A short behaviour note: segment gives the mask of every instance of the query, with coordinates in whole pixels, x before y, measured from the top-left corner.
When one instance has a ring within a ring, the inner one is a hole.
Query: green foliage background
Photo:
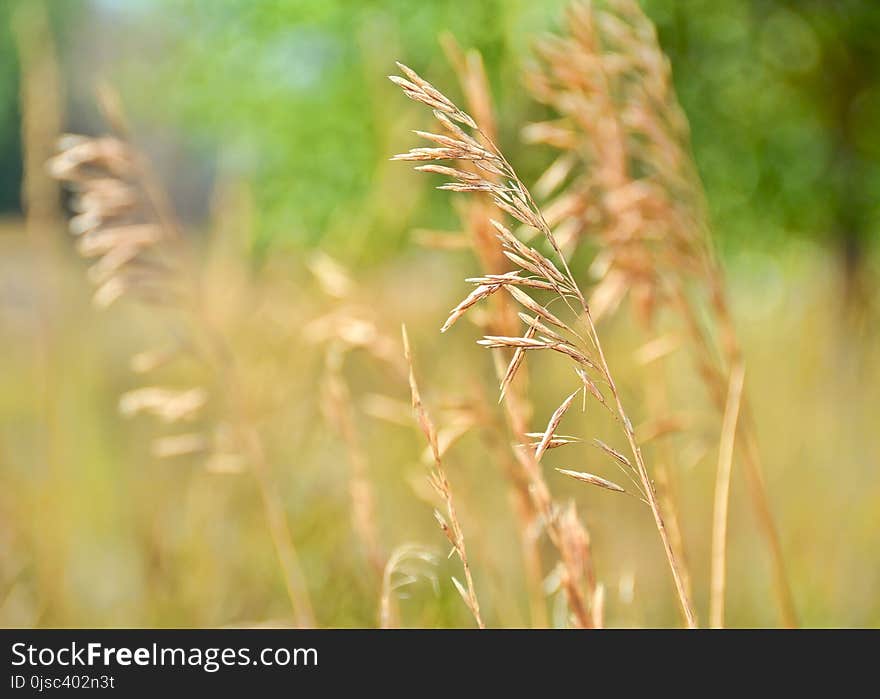
[[[338,251],[354,247],[359,255],[378,257],[397,247],[411,221],[392,214],[396,201],[376,202],[375,185],[388,154],[409,144],[393,127],[418,123],[384,79],[399,57],[451,90],[455,83],[436,38],[445,31],[483,52],[498,103],[504,140],[510,148],[518,143],[518,128],[541,113],[526,96],[519,76],[534,38],[558,25],[565,0],[462,1],[228,0],[74,0],[49,3],[62,41],[65,70],[75,75],[95,42],[115,59],[99,67],[120,86],[136,117],[163,129],[174,127],[188,148],[219,153],[218,168],[254,181],[260,219],[254,247],[324,243]],[[850,254],[859,254],[880,228],[880,48],[880,4],[855,0],[790,2],[762,0],[644,0],[671,60],[679,95],[692,124],[695,154],[705,181],[717,234],[728,246],[776,244],[801,237],[828,240]],[[16,162],[17,142],[15,66],[6,25],[0,29],[0,146],[6,162]],[[525,174],[536,174],[549,154],[518,148],[513,152]],[[0,204],[9,209],[18,194],[14,167],[0,179]],[[424,225],[441,225],[450,215],[440,203],[421,208]],[[359,226],[370,229],[353,242],[351,231]]]
[[[334,309],[303,270],[304,249],[319,246],[353,267],[364,305],[396,334],[402,319],[411,330],[432,400],[447,387],[476,387],[492,370],[477,357],[471,332],[450,333],[439,343],[436,330],[461,295],[466,256],[407,254],[412,228],[457,226],[450,198],[387,157],[409,147],[426,116],[385,79],[400,58],[455,95],[457,85],[437,39],[445,31],[483,52],[497,102],[503,145],[527,182],[537,176],[552,154],[520,144],[520,128],[547,115],[527,97],[520,78],[533,39],[559,25],[566,0],[374,0],[46,0],[57,42],[71,130],[102,132],[91,89],[102,76],[120,88],[134,129],[193,231],[211,214],[211,199],[231,192],[204,268],[210,317],[223,321],[266,418],[263,433],[323,624],[374,625],[377,587],[364,570],[350,525],[345,451],[321,418],[316,399],[325,358],[307,339],[303,324]],[[879,620],[880,474],[875,422],[880,400],[876,314],[865,325],[844,325],[835,296],[841,268],[851,276],[876,248],[880,218],[880,3],[864,1],[644,0],[672,62],[678,93],[692,125],[694,152],[706,186],[716,234],[729,256],[728,282],[746,355],[768,479],[805,625],[877,625]],[[149,452],[156,425],[118,418],[119,394],[138,385],[128,362],[157,332],[155,315],[91,311],[83,261],[68,254],[53,280],[32,259],[18,214],[21,161],[17,63],[11,20],[16,6],[33,0],[0,0],[0,216],[3,272],[0,276],[0,624],[57,626],[245,624],[286,619],[288,605],[256,493],[246,480],[204,472],[201,462],[158,462]],[[636,498],[624,503],[559,480],[556,485],[586,513],[617,626],[678,623],[661,552]],[[516,546],[501,474],[472,434],[451,457],[489,618],[510,626],[527,623]],[[378,488],[380,524],[389,547],[412,539],[444,544],[426,504],[414,496],[411,475],[423,481],[422,440],[413,431],[364,416],[361,426]],[[767,567],[735,483],[731,543],[731,620],[739,626],[774,620]],[[697,590],[706,590],[714,448],[681,473]],[[407,623],[425,626],[468,624],[468,617],[451,585],[421,586],[403,611]],[[673,402],[699,418],[705,399],[687,357],[671,365]],[[406,385],[393,386],[362,357],[349,370],[356,395],[380,392],[408,401]],[[636,329],[622,320],[602,328],[616,365],[629,377]],[[550,414],[571,377],[551,369],[542,380],[537,416]],[[274,248],[288,249],[253,275],[238,247],[243,232],[257,262]],[[682,462],[707,439],[699,427],[682,437]],[[616,582],[637,575],[639,590],[625,603]],[[566,466],[596,463],[589,452]],[[445,582],[457,564],[447,561],[440,572]],[[642,418],[651,408],[633,400]],[[624,391],[639,396],[630,377]]]

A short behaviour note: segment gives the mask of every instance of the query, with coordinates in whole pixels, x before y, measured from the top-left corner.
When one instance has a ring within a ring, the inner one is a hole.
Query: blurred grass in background
[[[383,79],[400,57],[448,84],[452,75],[437,39],[445,31],[482,52],[495,93],[505,143],[516,144],[520,127],[540,113],[525,94],[520,76],[533,40],[559,23],[564,0],[465,3],[454,0],[362,2],[296,0],[203,2],[190,0],[74,0],[48,5],[60,41],[73,126],[98,128],[90,90],[99,76],[113,81],[136,111],[143,136],[151,134],[173,152],[181,149],[195,166],[179,183],[202,195],[186,206],[204,214],[206,186],[190,183],[226,169],[254,180],[260,218],[254,246],[324,243],[375,259],[402,245],[410,220],[373,196],[384,187],[395,190],[406,177],[385,172],[390,139],[418,121],[393,98],[393,87]],[[686,5],[669,0],[647,0],[643,3],[671,60],[678,93],[691,122],[695,154],[707,188],[717,236],[732,247],[778,245],[797,237],[828,241],[856,259],[875,236],[880,218],[880,133],[880,48],[874,38],[880,28],[880,7],[852,0],[831,3],[742,0],[696,1]],[[8,25],[0,29],[0,52],[5,58],[0,76],[0,136],[4,161],[15,162],[17,69]],[[0,193],[6,209],[14,205],[16,168],[9,170]],[[547,154],[521,151],[521,168],[537,174]],[[420,216],[436,222],[449,210],[437,196]],[[5,0],[7,16],[15,2]]]
[[[409,131],[425,122],[385,79],[399,57],[444,87],[456,84],[436,38],[445,31],[483,53],[497,102],[503,141],[527,180],[545,167],[551,154],[519,145],[519,128],[543,114],[520,86],[532,39],[557,24],[565,2],[384,2],[72,0],[46,3],[60,60],[70,131],[102,132],[91,90],[99,77],[118,87],[133,119],[135,140],[154,158],[185,222],[206,243],[210,311],[233,339],[265,420],[261,424],[321,625],[374,625],[378,593],[351,531],[344,450],[323,423],[316,399],[323,358],[301,329],[329,308],[303,264],[314,248],[326,250],[354,268],[367,312],[395,339],[402,320],[410,327],[427,397],[439,406],[461,397],[494,396],[487,359],[474,348],[475,329],[464,326],[439,340],[436,330],[462,294],[461,276],[475,271],[466,255],[420,251],[410,240],[413,227],[456,228],[450,201],[386,158],[410,145]],[[728,267],[768,478],[802,620],[807,625],[880,625],[880,442],[875,431],[880,402],[880,348],[876,304],[880,207],[880,8],[871,2],[645,1],[671,60],[679,96],[692,125],[695,156],[705,182],[714,228]],[[116,410],[119,394],[135,385],[127,359],[162,332],[158,320],[124,305],[99,315],[88,306],[89,289],[63,230],[54,231],[61,249],[49,281],[25,237],[18,204],[21,173],[19,67],[11,19],[19,2],[0,3],[0,154],[0,205],[5,215],[0,242],[0,625],[204,625],[287,623],[288,607],[255,489],[244,476],[205,473],[197,459],[155,460],[148,451],[155,430],[148,420],[122,421]],[[439,588],[417,582],[402,605],[402,620],[409,625],[468,625],[468,614],[447,580],[454,569],[419,488],[423,445],[415,431],[359,415],[379,499],[385,546],[422,541],[440,553]],[[638,503],[561,481],[550,485],[575,497],[590,529],[599,573],[608,588],[608,622],[613,625],[675,624],[677,614],[656,536]],[[488,624],[528,624],[518,551],[502,476],[478,438],[470,435],[451,452],[449,467]],[[674,403],[698,417],[694,440],[681,441],[680,496],[700,608],[704,609],[714,456],[711,428],[699,423],[708,403],[684,357],[673,366]],[[734,626],[772,623],[767,566],[738,479],[734,481],[728,617]],[[382,392],[406,402],[407,390],[360,356],[345,371],[357,397]],[[617,373],[629,378],[636,333],[622,318],[604,327]],[[538,416],[551,412],[564,386],[561,372],[548,365]],[[551,465],[594,462],[594,453],[576,448]]]

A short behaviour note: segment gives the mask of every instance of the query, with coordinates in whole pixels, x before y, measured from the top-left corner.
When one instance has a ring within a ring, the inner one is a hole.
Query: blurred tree
[[[87,72],[101,69],[115,81],[136,113],[179,126],[196,146],[221,152],[220,167],[254,181],[258,212],[256,250],[269,244],[322,244],[354,256],[381,255],[401,241],[408,225],[453,225],[448,210],[429,192],[419,204],[417,222],[407,207],[414,205],[413,179],[391,173],[384,162],[407,139],[400,129],[419,123],[383,78],[401,57],[446,86],[456,84],[436,40],[443,30],[483,52],[499,108],[502,142],[514,145],[521,125],[540,114],[521,89],[520,72],[531,38],[557,23],[566,0],[486,0],[482,2],[375,0],[354,3],[341,0],[166,0],[160,3],[135,0],[73,0],[51,4],[53,12],[81,16],[78,22],[62,23],[71,36],[64,65],[75,78],[84,54],[94,54]],[[677,88],[692,125],[695,155],[704,178],[716,232],[724,245],[775,245],[794,238],[819,240],[837,246],[850,278],[856,278],[864,250],[876,241],[880,216],[880,43],[880,4],[855,0],[690,0],[642,0],[672,61]],[[9,163],[19,163],[14,61],[5,20],[0,25],[0,150]],[[18,201],[17,165],[0,174],[0,205]],[[547,153],[527,149],[515,154],[523,173],[538,172]]]
[[[54,48],[53,43],[47,44],[41,33],[46,31],[46,21],[51,25],[51,32],[58,41],[66,39],[72,24],[71,19],[84,13],[87,0],[67,0],[63,2],[45,2],[46,20],[34,20],[44,11],[31,0],[0,0],[0,159],[5,165],[0,171],[0,214],[20,214],[22,210],[22,177],[23,173],[21,88],[19,50],[29,51],[32,65],[30,69],[43,72],[36,80],[56,81]],[[46,100],[46,110],[57,111],[59,106],[48,103],[59,95],[40,94],[35,89],[32,95],[38,100]],[[56,118],[57,114],[38,114],[42,122],[37,131]],[[57,92],[58,84],[46,84],[46,91]],[[39,50],[40,45],[44,48],[42,57]]]
[[[863,276],[865,250],[872,236],[876,238],[880,229],[880,90],[880,45],[877,40],[880,30],[880,12],[875,5],[872,14],[858,11],[865,4],[854,0],[830,3],[813,0],[802,5],[801,11],[815,28],[823,47],[820,73],[809,87],[811,100],[826,127],[830,142],[831,158],[828,186],[830,190],[831,232],[837,242],[844,262],[847,298],[849,302],[862,303],[866,292]]]
[[[407,137],[391,137],[404,123],[401,117],[407,108],[385,78],[399,57],[455,83],[436,39],[441,32],[452,31],[464,44],[476,46],[483,52],[499,98],[510,115],[522,115],[525,98],[520,88],[519,69],[533,27],[545,26],[562,5],[562,0],[535,7],[531,2],[494,0],[472,3],[450,0],[421,3],[393,0],[352,3],[339,0],[277,0],[255,3],[244,0],[201,1],[169,2],[163,43],[164,55],[158,64],[142,65],[124,81],[143,96],[143,103],[168,107],[193,129],[220,140],[225,164],[254,178],[262,237],[255,246],[288,240],[378,252],[400,240],[410,222],[401,214],[392,180],[407,186],[397,169],[386,173],[387,158]],[[510,140],[517,139],[518,119],[506,120]],[[449,216],[439,205],[432,215]],[[152,87],[144,92],[140,88],[145,80]]]
[[[255,173],[267,237],[290,235],[301,241],[347,244],[350,224],[371,197],[381,162],[390,154],[389,128],[405,105],[385,103],[393,98],[382,82],[395,57],[402,57],[442,81],[446,71],[435,37],[446,29],[484,53],[499,103],[504,138],[512,139],[532,108],[523,99],[518,73],[532,37],[555,22],[565,3],[484,2],[468,3],[446,0],[417,4],[397,0],[351,3],[334,0],[279,0],[257,3],[234,0],[210,3],[191,0],[168,12],[167,63],[157,71],[149,67],[165,97],[148,93],[155,104],[170,98],[176,111],[201,132],[218,135],[236,166]],[[775,244],[794,235],[835,241],[853,267],[878,226],[880,137],[873,125],[880,110],[880,63],[873,39],[880,27],[880,6],[855,0],[792,2],[761,0],[645,0],[672,61],[678,90],[693,127],[695,152],[707,186],[713,218],[720,236],[729,243]],[[402,221],[395,220],[396,229],[371,230],[373,244],[380,247],[399,238]]]
[[[62,106],[63,102],[58,63],[46,3],[42,0],[29,0],[18,5],[12,19],[19,64],[19,112],[21,116],[22,180],[21,197],[28,233],[31,237],[39,240],[43,250],[48,251],[55,247],[59,230],[63,230],[60,218],[60,187],[47,172],[46,163],[55,153],[63,122]]]
[[[20,187],[22,168],[18,106],[18,63],[11,28],[11,22],[13,7],[11,0],[3,0],[0,4],[0,159],[5,165],[0,171],[0,214],[20,211]]]
[[[662,43],[670,55],[680,96],[691,121],[695,153],[706,184],[716,227],[729,244],[746,238],[760,243],[796,236],[829,241],[840,251],[850,292],[856,289],[866,246],[877,239],[880,226],[880,51],[880,4],[853,0],[834,1],[698,0],[684,4],[668,0],[650,0],[645,6],[657,23]]]

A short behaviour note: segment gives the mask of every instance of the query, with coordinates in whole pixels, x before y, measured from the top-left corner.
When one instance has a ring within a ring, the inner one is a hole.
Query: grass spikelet
[[[569,328],[565,323],[554,315],[547,309],[533,300],[530,296],[515,286],[505,286],[507,290],[523,307],[559,328],[565,329]]]
[[[567,397],[554,412],[551,417],[543,434],[541,439],[536,448],[534,457],[536,461],[540,461],[544,453],[553,439],[556,431],[562,419],[581,389],[578,389]]]
[[[441,329],[441,333],[444,333],[452,327],[458,319],[462,317],[466,312],[478,302],[494,293],[501,287],[500,283],[496,284],[482,284],[478,286],[453,309]]]
[[[611,481],[589,473],[558,468],[557,471],[576,480],[610,490],[616,492],[626,492],[624,488]]]

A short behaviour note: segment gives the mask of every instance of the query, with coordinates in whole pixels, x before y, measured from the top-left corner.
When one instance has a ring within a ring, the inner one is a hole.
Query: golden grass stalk
[[[522,272],[550,285],[557,300],[570,311],[585,335],[581,335],[570,323],[560,323],[570,339],[563,341],[539,335],[534,338],[496,336],[484,338],[480,343],[488,347],[504,347],[529,351],[551,350],[567,356],[581,371],[595,373],[611,394],[616,415],[635,461],[630,467],[650,508],[667,557],[683,616],[688,626],[697,625],[693,607],[684,586],[680,564],[673,551],[651,479],[612,375],[587,302],[571,272],[567,261],[552,230],[530,193],[494,142],[480,128],[473,118],[411,69],[399,63],[399,67],[406,77],[392,76],[391,80],[400,86],[406,96],[431,108],[444,134],[423,134],[425,138],[440,147],[415,148],[392,159],[421,162],[456,160],[471,161],[483,174],[500,176],[496,181],[479,176],[451,174],[453,180],[439,188],[459,192],[486,192],[498,207],[525,226],[541,233],[562,266],[561,270],[547,257],[523,243],[499,222],[493,221],[510,260],[519,266]],[[541,511],[547,512],[548,530],[554,539],[552,523],[559,517],[548,505],[550,495],[535,488],[534,495]],[[542,304],[533,305],[520,296],[517,300],[543,319],[555,324],[559,319]],[[541,472],[536,458],[523,451],[528,469],[533,474]],[[485,297],[503,287],[517,285],[514,279],[495,286]],[[589,617],[584,610],[573,610],[576,615]],[[471,129],[471,135],[461,127]]]
[[[660,501],[661,507],[666,514],[671,543],[677,555],[683,562],[682,566],[685,588],[692,593],[692,583],[677,496],[673,466],[675,459],[667,436],[682,432],[688,425],[687,421],[671,412],[668,396],[668,389],[665,371],[665,355],[654,359],[647,368],[646,391],[648,414],[659,417],[641,424],[637,430],[643,444],[654,442],[655,483]]]
[[[774,518],[764,477],[764,470],[754,420],[745,390],[741,400],[740,417],[737,423],[737,436],[740,441],[740,455],[744,469],[749,495],[763,536],[770,555],[776,599],[781,621],[784,626],[791,628],[798,626],[798,618],[778,530]],[[719,268],[714,277],[713,301],[721,333],[729,339],[724,343],[727,366],[734,367],[742,361],[742,352],[737,339],[723,289],[723,276]],[[709,387],[715,394],[716,405],[721,406],[725,373],[713,372],[709,380],[715,385]]]
[[[675,142],[658,144],[651,140],[652,129],[634,145],[628,140],[629,130],[640,128],[646,110],[639,101],[628,113],[622,113],[617,104],[620,95],[645,89],[652,99],[663,99],[666,92],[661,55],[637,53],[640,63],[626,82],[619,77],[629,53],[622,50],[605,58],[600,36],[603,29],[618,38],[622,30],[614,12],[624,5],[611,2],[608,10],[597,11],[586,4],[572,4],[568,14],[569,37],[544,41],[537,48],[547,67],[545,71],[532,70],[527,81],[536,97],[565,116],[563,120],[529,126],[526,134],[531,140],[548,143],[561,152],[536,185],[544,197],[555,197],[547,204],[550,220],[566,233],[565,243],[573,248],[580,237],[595,232],[603,246],[594,266],[601,278],[590,299],[598,319],[614,310],[628,292],[644,328],[653,335],[652,317],[658,301],[657,282],[667,268],[674,268],[694,247],[687,207],[676,207],[663,197],[664,189],[633,181],[629,171],[632,150],[647,140],[649,146],[635,158],[660,160],[649,148],[660,148],[664,163],[677,163],[683,159],[674,149]],[[659,500],[668,520],[671,544],[681,564],[683,584],[690,591],[690,578],[668,453],[661,442],[654,465]],[[656,409],[668,410],[664,387],[657,378],[658,366],[645,384],[648,400]],[[671,129],[686,123],[680,111],[668,110]],[[658,239],[666,238],[670,254],[658,254]],[[577,166],[583,156],[589,158],[590,167],[582,173]]]
[[[305,329],[307,339],[324,344],[324,371],[321,394],[321,407],[326,421],[336,432],[344,445],[349,465],[348,487],[351,506],[353,530],[370,565],[379,577],[383,576],[387,564],[386,555],[380,542],[379,526],[376,511],[376,494],[370,471],[369,459],[356,424],[355,407],[350,388],[343,371],[346,358],[352,350],[362,348],[400,375],[401,366],[392,347],[393,342],[383,334],[372,320],[360,314],[352,302],[357,293],[355,283],[341,264],[324,254],[316,254],[310,261],[309,266],[325,294],[339,302],[336,309],[310,322]]]
[[[379,541],[375,495],[370,475],[367,455],[356,426],[350,391],[341,371],[341,353],[331,351],[328,355],[326,364],[322,405],[327,418],[334,427],[345,446],[350,468],[349,483],[349,493],[352,509],[353,529],[360,542],[370,564],[378,574],[382,574],[386,563]]]
[[[52,153],[61,129],[63,117],[63,99],[55,44],[44,0],[15,3],[10,9],[10,27],[19,65],[19,104],[21,116],[22,179],[21,200],[28,245],[33,253],[33,262],[39,297],[33,311],[37,331],[34,338],[34,353],[38,369],[32,388],[39,401],[44,429],[41,444],[51,480],[41,483],[40,490],[46,505],[40,510],[48,516],[66,519],[66,503],[62,495],[66,491],[64,447],[60,444],[58,388],[60,371],[58,329],[50,307],[59,301],[57,278],[57,234],[63,228],[59,185],[45,172],[45,162]],[[46,562],[37,567],[37,575],[45,608],[43,613],[63,615],[65,610],[66,583],[65,579],[66,535],[45,541],[51,550],[40,558]]]
[[[307,584],[288,522],[284,506],[265,457],[262,441],[257,431],[252,428],[242,428],[241,435],[251,468],[256,478],[276,553],[281,569],[285,586],[296,624],[301,628],[314,628],[316,623]]]
[[[519,332],[518,318],[525,319],[515,310],[515,301],[505,294],[494,294],[513,273],[501,274],[510,267],[509,254],[498,239],[492,220],[501,216],[499,208],[489,197],[477,196],[460,200],[457,208],[465,228],[470,234],[471,246],[485,274],[484,278],[467,280],[481,287],[452,314],[441,331],[445,331],[471,306],[486,295],[490,296],[485,328],[492,335],[512,336]],[[562,508],[550,498],[550,491],[539,468],[515,469],[508,467],[504,469],[511,484],[525,568],[531,618],[534,626],[544,627],[548,624],[541,557],[538,545],[539,525],[554,520],[549,514]],[[592,561],[579,554],[589,552],[589,547],[578,549],[575,542],[590,539],[584,526],[575,513],[564,527],[551,527],[551,540],[562,547],[574,548],[568,551],[560,550],[560,562],[566,573],[560,577],[577,625],[587,627],[602,615],[589,616],[590,601],[595,595],[595,577],[592,572]],[[501,386],[499,401],[503,406],[508,427],[517,442],[522,444],[533,410],[526,393],[527,373],[523,364],[524,351],[519,348],[512,350],[504,346],[493,349],[493,363]],[[450,34],[442,38],[445,51],[456,72],[469,109],[489,139],[496,139],[496,119],[481,55],[476,50],[462,51]],[[480,171],[470,160],[457,162],[458,170],[435,164],[424,165],[419,170],[447,175],[455,174],[471,181],[479,181],[482,177],[498,181],[499,175]],[[521,278],[520,284],[551,290],[552,286],[534,279]],[[528,320],[537,327],[529,332],[553,333],[535,318]],[[547,494],[546,502],[538,504],[532,495],[534,491]]]
[[[713,251],[705,213],[704,195],[691,153],[687,120],[675,95],[669,64],[658,44],[655,29],[634,0],[609,0],[598,7],[580,1],[569,8],[565,36],[549,38],[538,46],[540,65],[530,72],[527,81],[534,97],[554,110],[561,118],[529,126],[525,137],[554,147],[560,155],[540,180],[542,196],[552,197],[547,205],[549,222],[568,232],[568,242],[573,246],[580,236],[592,236],[602,246],[592,270],[600,280],[590,298],[599,316],[613,311],[628,294],[648,336],[655,336],[654,317],[659,306],[671,307],[682,317],[692,340],[698,369],[721,416],[733,369],[740,363],[741,355],[723,281],[723,273]],[[744,395],[736,433],[743,444],[739,452],[761,530],[772,559],[775,590],[783,624],[791,626],[797,623],[778,535],[768,501],[752,418]],[[694,289],[708,300],[720,347],[700,320],[700,308],[689,290]],[[668,480],[668,474],[658,469],[658,484]]]
[[[539,517],[529,493],[529,479],[523,477],[512,455],[499,453],[509,485],[522,553],[532,627],[544,628],[549,624],[543,581],[544,574],[539,545]],[[490,220],[500,216],[500,212],[489,198],[476,196],[463,199],[457,209],[463,226],[469,235],[470,247],[479,263],[485,276],[482,280],[468,280],[484,288],[492,288],[509,264]],[[441,39],[446,54],[456,73],[469,110],[491,138],[495,139],[497,130],[494,107],[481,54],[475,50],[463,51],[451,35],[446,33]],[[522,351],[514,350],[521,359],[512,367],[508,364],[511,358],[509,350],[496,350],[492,358],[497,377],[501,384],[501,398],[509,388],[512,392],[509,401],[503,402],[507,426],[518,441],[531,416],[532,408],[525,391],[526,371],[520,372],[518,382],[511,386],[511,380],[521,366]],[[489,334],[512,335],[518,332],[517,314],[513,300],[502,294],[491,294],[485,327]],[[479,178],[479,173],[470,161],[456,163],[464,177]],[[439,174],[451,174],[449,168],[434,164]],[[577,571],[571,571],[570,577],[578,578]]]
[[[443,464],[435,426],[422,401],[416,378],[412,353],[405,325],[401,329],[405,360],[409,367],[409,381],[413,410],[418,424],[429,445],[433,458],[433,469],[429,476],[429,483],[445,504],[448,519],[437,510],[433,511],[435,518],[462,563],[466,583],[465,587],[453,576],[452,581],[480,629],[485,628],[481,615],[466,548],[464,536],[457,516],[451,487]]]
[[[400,355],[398,347],[381,328],[380,319],[356,302],[360,296],[354,282],[340,264],[322,253],[312,258],[309,265],[325,293],[340,302],[336,308],[308,323],[303,333],[312,341],[326,344],[322,405],[326,418],[339,433],[348,453],[351,469],[349,482],[355,531],[381,575],[380,608],[380,625],[397,625],[392,594],[399,581],[412,582],[411,577],[402,570],[427,559],[424,551],[416,555],[410,546],[399,547],[387,561],[379,546],[372,484],[367,469],[367,456],[354,425],[354,403],[342,371],[343,362],[350,351],[361,350],[391,371],[395,384],[399,380],[406,382],[411,393],[412,369],[408,359]],[[486,425],[485,410],[465,404],[456,408],[454,422],[442,429],[434,430],[423,459],[433,462],[441,458],[457,439],[478,424],[487,428],[480,431],[487,439],[491,428]],[[412,424],[411,409],[406,407],[401,417],[398,403],[388,396],[372,395],[366,407],[374,416],[407,426]],[[431,475],[430,483],[445,501],[453,496],[443,477]],[[448,537],[455,538],[454,528],[446,524],[446,519],[436,513],[437,520]],[[469,608],[473,607],[471,594],[463,596]],[[467,557],[462,536],[461,544],[465,561]],[[457,591],[465,589],[454,581]],[[471,574],[468,563],[466,578]],[[419,421],[420,432],[425,425]]]
[[[231,428],[235,456],[217,451],[208,457],[208,465],[222,458],[225,464],[245,461],[254,475],[296,624],[307,628],[316,624],[306,584],[288,524],[284,507],[265,456],[262,440],[248,412],[248,399],[226,337],[216,329],[204,310],[204,300],[200,297],[200,277],[191,253],[174,217],[173,211],[147,159],[123,137],[127,129],[116,94],[106,89],[101,93],[103,110],[119,135],[94,138],[73,135],[64,136],[59,144],[60,152],[48,162],[50,172],[75,192],[71,203],[76,215],[69,222],[70,231],[77,237],[77,250],[87,259],[99,258],[88,272],[97,289],[93,301],[103,308],[123,296],[185,315],[192,338],[172,350],[158,350],[136,356],[133,368],[148,372],[186,351],[208,368],[221,392],[215,397],[223,406]],[[171,426],[199,419],[210,397],[204,387],[173,388],[149,385],[123,395],[120,401],[122,414],[149,412]],[[211,439],[193,433],[179,436],[172,449],[164,436],[154,444],[154,452],[169,455],[192,453],[199,436],[203,445],[219,444],[224,425],[217,425]],[[185,436],[189,447],[181,451],[180,437]]]
[[[726,571],[726,553],[730,484],[737,425],[744,383],[744,367],[741,363],[731,371],[730,384],[722,424],[717,471],[713,517],[710,588],[710,627],[715,628],[724,628],[724,614]]]

